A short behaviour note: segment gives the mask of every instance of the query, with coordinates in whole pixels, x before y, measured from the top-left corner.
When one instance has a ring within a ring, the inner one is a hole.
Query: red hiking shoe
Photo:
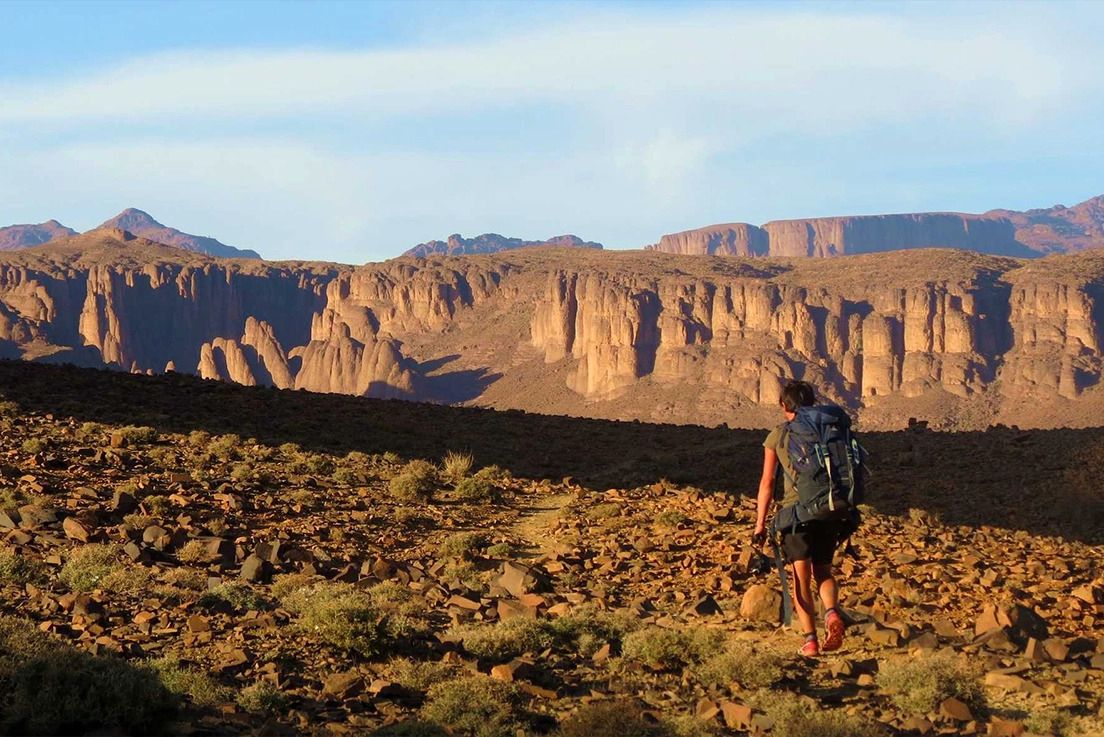
[[[807,639],[801,648],[799,649],[798,654],[804,657],[811,658],[817,658],[820,654],[820,650],[818,642],[816,639]]]
[[[827,652],[838,650],[842,645],[846,627],[842,618],[837,612],[833,610],[826,615],[825,625],[826,629],[826,638],[822,649]]]

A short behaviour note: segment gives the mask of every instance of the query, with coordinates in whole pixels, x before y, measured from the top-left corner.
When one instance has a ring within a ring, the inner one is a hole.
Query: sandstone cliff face
[[[528,410],[706,423],[759,423],[773,416],[781,387],[790,376],[809,379],[829,396],[877,422],[902,424],[903,418],[878,413],[920,407],[952,425],[966,412],[975,424],[995,419],[1003,406],[1018,407],[1025,425],[1037,422],[1030,413],[1066,401],[1088,407],[1101,402],[1104,337],[1104,253],[1026,261],[949,251],[919,251],[824,261],[676,257],[664,254],[541,251],[457,259],[405,260],[338,270],[258,264],[248,271],[219,261],[166,262],[163,249],[152,263],[125,258],[10,262],[0,267],[0,336],[9,353],[47,344],[71,350],[62,357],[92,356],[102,365],[143,372],[175,369],[236,383],[408,399],[437,399],[442,382],[464,379],[463,400]]]
[[[769,255],[769,235],[762,229],[746,223],[734,223],[732,224],[716,225],[662,236],[659,244],[647,247],[651,250],[687,255],[760,256]]]

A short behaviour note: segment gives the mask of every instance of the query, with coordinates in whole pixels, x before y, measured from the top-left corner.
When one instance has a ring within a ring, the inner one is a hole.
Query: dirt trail
[[[512,526],[511,531],[524,541],[525,548],[521,552],[524,558],[535,558],[551,553],[562,541],[551,533],[551,528],[562,512],[574,499],[574,495],[570,493],[561,493],[530,498],[526,500],[529,504],[521,509],[520,519]]]

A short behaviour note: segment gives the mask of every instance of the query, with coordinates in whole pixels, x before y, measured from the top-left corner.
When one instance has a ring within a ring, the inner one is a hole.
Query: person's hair
[[[792,380],[786,384],[782,390],[779,401],[786,412],[795,412],[797,408],[814,405],[816,401],[814,388],[809,382]]]

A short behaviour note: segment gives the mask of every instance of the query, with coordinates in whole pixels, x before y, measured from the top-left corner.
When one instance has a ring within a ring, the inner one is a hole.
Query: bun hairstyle
[[[798,407],[813,406],[816,402],[816,394],[813,385],[804,381],[791,380],[783,387],[779,402],[786,412],[795,412]]]

